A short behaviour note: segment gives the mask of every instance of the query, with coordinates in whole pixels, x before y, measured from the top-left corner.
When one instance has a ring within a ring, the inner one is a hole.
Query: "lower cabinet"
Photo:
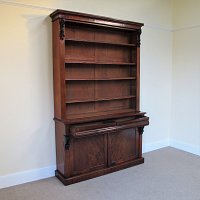
[[[139,154],[138,155],[139,138],[139,134],[137,134],[135,127],[130,129],[126,129],[119,131],[108,133],[101,135],[90,136],[81,138],[73,138],[71,142],[70,151],[70,158],[72,158],[71,167],[71,175],[76,175],[96,170],[105,168],[119,164],[124,162],[133,160],[137,158]]]
[[[117,126],[104,127],[100,128],[99,124],[94,124],[99,127],[96,130],[92,125],[92,129],[87,129],[87,127],[78,126],[78,127],[74,132],[70,132],[70,128],[61,122],[56,122],[56,142],[57,164],[56,176],[66,185],[74,183],[95,177],[122,169],[139,164],[143,163],[145,161],[142,157],[142,133],[144,125],[139,123],[137,128],[136,124],[132,124]],[[66,139],[63,141],[64,137]],[[91,125],[88,127],[91,128]]]

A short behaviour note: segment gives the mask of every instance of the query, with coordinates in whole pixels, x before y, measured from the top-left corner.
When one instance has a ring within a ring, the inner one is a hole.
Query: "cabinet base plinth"
[[[130,161],[119,164],[114,166],[99,170],[82,174],[76,176],[70,177],[67,178],[62,175],[58,170],[55,171],[55,175],[65,186],[68,185],[79,182],[93,178],[104,175],[121,170],[127,168],[144,163],[144,158],[139,158],[133,161]]]

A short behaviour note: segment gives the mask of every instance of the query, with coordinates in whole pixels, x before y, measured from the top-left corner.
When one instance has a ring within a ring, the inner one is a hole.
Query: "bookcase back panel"
[[[103,29],[100,30],[100,29],[95,32],[95,40],[98,41],[112,42],[121,43],[128,43],[126,44],[130,43],[130,33],[125,31],[119,31],[109,30],[107,33],[107,30]]]
[[[95,111],[104,111],[113,110],[126,109],[130,108],[130,100],[128,99],[125,99],[121,100],[116,100],[106,101],[96,102],[95,107]]]
[[[136,44],[137,42],[137,32],[134,31],[130,33],[130,40],[132,44]]]
[[[131,62],[132,56],[130,53],[130,49],[126,47],[122,48],[118,46],[114,46],[110,45],[106,46],[104,45],[100,45],[77,43],[71,43],[70,41],[70,43],[66,45],[65,52],[66,56],[64,57],[68,60],[72,60],[79,61],[77,60],[84,61],[96,61],[103,62],[101,61],[107,62],[105,61],[118,62],[124,62],[128,63]]]
[[[68,25],[67,23],[65,32],[67,33],[66,35],[66,39],[88,40],[91,41],[108,42],[127,43],[127,44],[131,42],[131,38],[132,34],[130,31],[121,31],[107,28],[107,29],[91,27],[86,27],[83,25],[78,25],[80,26],[69,24]]]
[[[132,48],[134,49],[131,49],[129,53],[130,55],[130,62],[135,63],[137,62],[137,53],[136,49]]]
[[[108,65],[110,66],[105,65],[101,65],[81,64],[66,64],[65,75],[65,79],[81,79],[79,78],[86,79],[100,79],[121,78],[132,77],[136,77],[136,70],[134,66],[130,66],[114,65]]]
[[[122,80],[124,81],[113,81],[97,82],[95,85],[95,96],[96,98],[109,97],[121,97],[130,95],[130,82],[133,82],[131,81],[126,81]]]
[[[78,114],[95,112],[95,102],[85,102],[83,103],[77,103],[67,104],[66,107],[66,115],[71,114]]]
[[[95,59],[95,49],[93,45],[80,43],[69,43],[71,44],[67,44],[65,50],[65,58],[69,60],[75,60],[79,61],[77,60],[86,61],[94,61]]]
[[[66,90],[66,99],[69,100],[77,100],[81,99],[82,100],[94,99],[95,97],[95,93],[94,89],[95,85],[94,81],[67,81]]]
[[[65,33],[66,31],[66,39],[74,39],[87,40],[94,41],[95,39],[94,30],[90,28],[86,27],[80,25],[80,26],[70,24],[66,24]]]
[[[78,79],[82,78],[89,79],[94,79],[95,77],[95,65],[91,65],[87,64],[89,65],[72,64],[68,64],[66,65],[65,74],[65,79]]]
[[[67,104],[66,107],[66,115],[75,114],[96,113],[100,111],[110,111],[126,109],[131,109],[135,110],[135,108],[131,105],[135,105],[135,100],[134,98],[132,99],[125,99],[115,100],[103,101],[78,103]]]
[[[130,54],[130,50],[127,48],[122,48],[118,46],[103,46],[100,45],[96,47],[95,52],[96,61],[102,61],[107,62],[105,61],[118,62],[130,62],[130,58],[131,58]]]
[[[136,67],[130,67],[130,75],[133,77],[137,77],[137,72]]]
[[[112,66],[107,67],[109,66],[96,66],[95,71],[95,78],[111,78],[130,77],[131,75],[131,68],[133,68],[129,66],[111,65]]]

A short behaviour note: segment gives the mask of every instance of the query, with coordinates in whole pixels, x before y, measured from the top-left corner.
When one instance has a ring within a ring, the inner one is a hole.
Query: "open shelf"
[[[80,100],[76,99],[78,100],[70,100],[66,101],[67,104],[76,103],[82,103],[91,102],[106,101],[118,100],[129,99],[137,97],[133,95],[129,96],[118,97],[106,98],[92,99],[87,99],[83,100],[79,99]]]
[[[106,62],[93,61],[81,60],[75,60],[65,59],[65,63],[68,64],[66,63],[71,64],[87,64],[102,65],[128,65],[128,66],[132,65],[136,65],[136,63],[134,62],[126,63],[128,62],[110,62],[112,61]]]
[[[136,47],[136,44],[123,43],[107,42],[102,41],[98,41],[92,40],[94,41],[82,39],[68,38],[64,40],[67,42],[78,42],[82,43],[95,44],[110,45],[122,46],[127,47]]]
[[[121,80],[136,80],[136,77],[118,77],[114,78],[70,78],[64,79],[67,81],[106,81]]]

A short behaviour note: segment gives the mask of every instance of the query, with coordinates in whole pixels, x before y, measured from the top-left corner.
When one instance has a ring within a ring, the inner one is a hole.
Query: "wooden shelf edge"
[[[121,62],[116,62],[102,61],[103,62],[97,61],[88,61],[84,60],[86,61],[82,60],[70,60],[65,58],[65,64],[87,64],[102,65],[125,65],[129,66],[132,65],[136,65],[135,61],[134,63],[132,62],[133,63]]]
[[[81,43],[95,44],[110,45],[120,46],[129,47],[137,47],[137,46],[136,44],[124,43],[123,43],[107,42],[91,40],[78,39],[72,38],[65,38],[65,42],[81,42],[79,43],[83,42]]]
[[[92,79],[86,78],[68,78],[64,80],[67,81],[114,81],[117,80],[115,81],[120,80],[118,81],[123,80],[136,80],[136,77],[120,77],[118,78],[96,78]]]
[[[136,98],[136,96],[134,95],[130,96],[119,97],[113,98],[108,98],[94,99],[79,100],[76,100],[66,101],[66,104],[77,103],[83,103],[92,102],[105,101],[120,100],[127,99]]]

